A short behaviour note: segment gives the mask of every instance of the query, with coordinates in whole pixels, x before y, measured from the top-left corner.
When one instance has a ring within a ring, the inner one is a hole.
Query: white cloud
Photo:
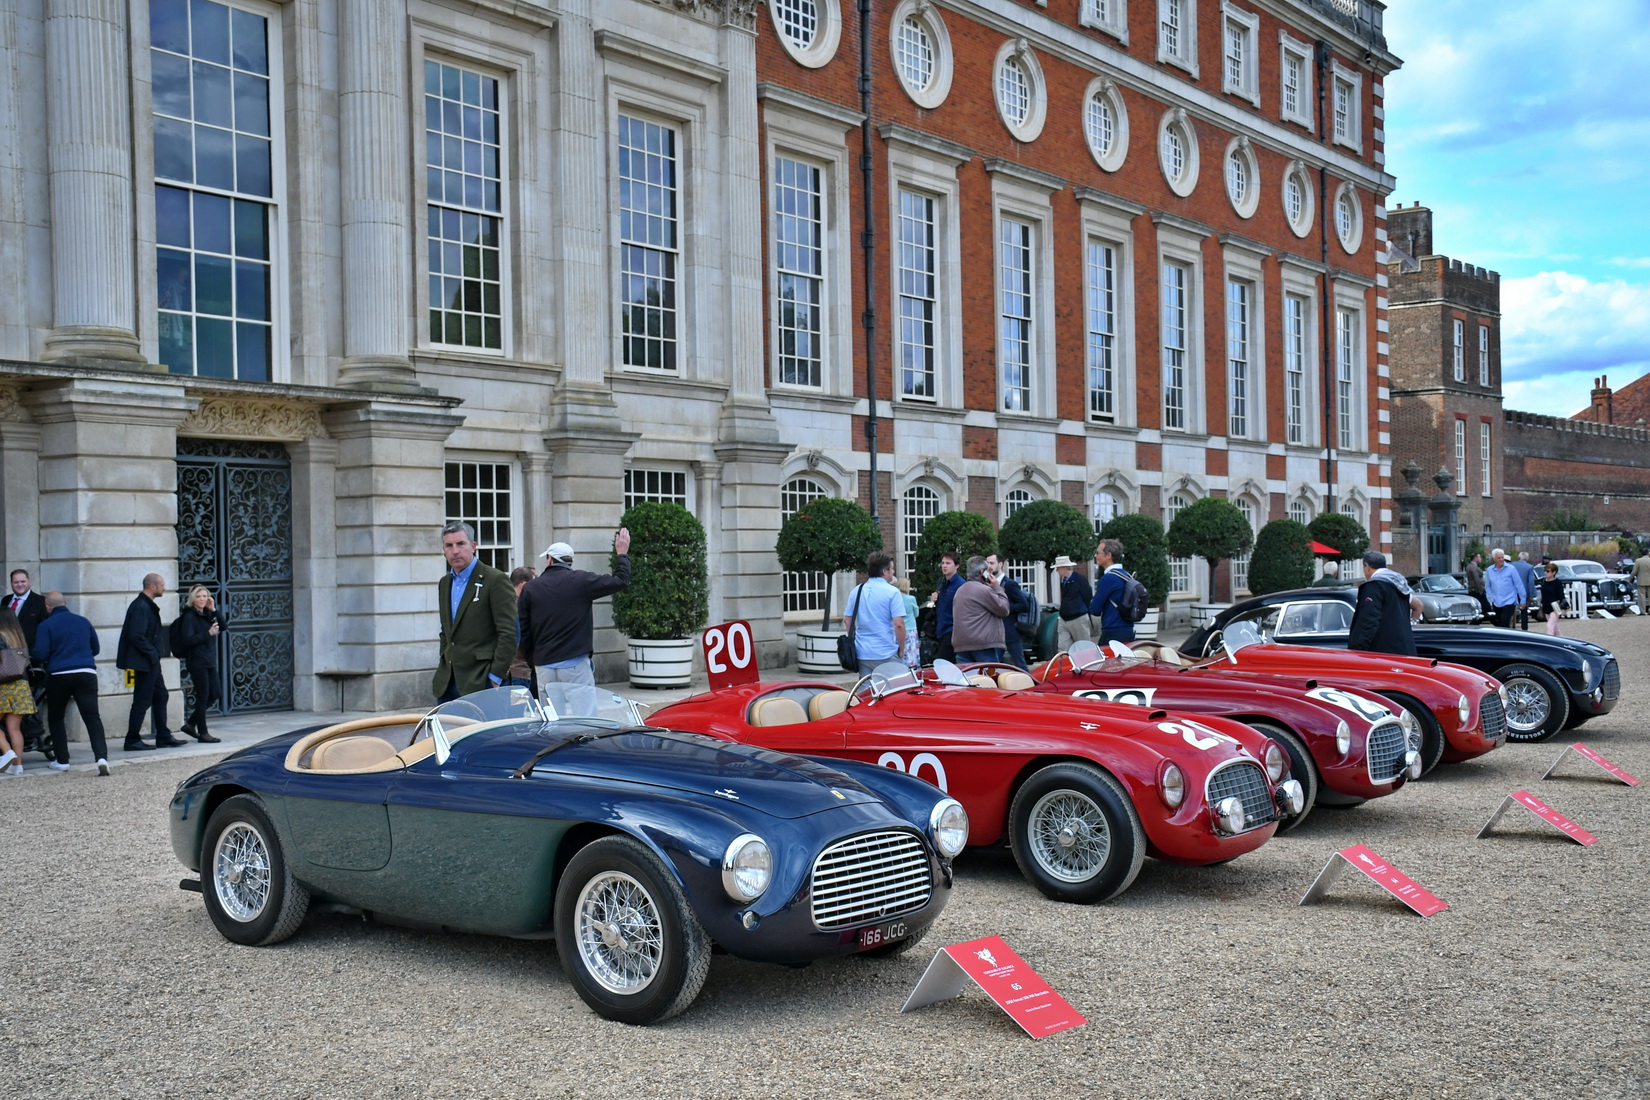
[[[1567,416],[1587,406],[1594,378],[1608,373],[1612,387],[1618,389],[1650,370],[1650,283],[1617,280],[1596,281],[1568,272],[1554,270],[1529,277],[1504,279],[1501,285],[1503,390],[1509,409]]]

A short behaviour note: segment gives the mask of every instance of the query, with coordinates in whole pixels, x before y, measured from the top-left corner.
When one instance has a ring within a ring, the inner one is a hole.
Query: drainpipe
[[[1328,267],[1329,261],[1328,223],[1332,213],[1328,203],[1326,163],[1321,163],[1319,169],[1319,190],[1318,217],[1320,232],[1320,261],[1324,269],[1321,275],[1321,361],[1324,437],[1326,456],[1325,512],[1336,512],[1337,459],[1336,455],[1337,429],[1335,418],[1336,396],[1333,351],[1335,306]],[[1315,46],[1318,110],[1318,135],[1321,145],[1329,145],[1329,123],[1326,100],[1326,94],[1331,52],[1329,44],[1320,38]]]
[[[875,254],[873,175],[871,47],[871,0],[859,0],[859,56],[860,62],[859,85],[862,116],[862,148],[860,162],[862,178],[862,232],[861,239],[864,295],[861,321],[864,337],[868,414],[864,430],[869,452],[869,509],[872,520],[880,527],[878,476],[878,425],[875,359],[876,333],[875,292]]]

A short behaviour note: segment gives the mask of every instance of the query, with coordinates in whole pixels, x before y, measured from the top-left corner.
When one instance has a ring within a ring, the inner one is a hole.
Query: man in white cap
[[[574,550],[565,542],[552,543],[544,552],[545,570],[522,588],[518,599],[521,645],[536,668],[541,693],[553,682],[595,687],[591,655],[593,651],[593,601],[629,586],[631,566],[628,554],[631,539],[627,528],[620,528],[614,538],[616,565],[614,574],[597,574],[573,569]]]
[[[1089,609],[1093,594],[1086,576],[1075,571],[1075,562],[1068,555],[1060,555],[1053,561],[1053,567],[1059,577],[1060,599],[1058,635],[1058,643],[1061,650],[1068,650],[1073,642],[1089,640],[1092,633]]]

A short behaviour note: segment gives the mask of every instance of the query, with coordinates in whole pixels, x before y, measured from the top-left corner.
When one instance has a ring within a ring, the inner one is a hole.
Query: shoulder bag
[[[848,613],[850,624],[847,634],[837,639],[837,648],[839,663],[844,671],[857,672],[859,667],[854,641],[855,632],[857,624],[857,607],[863,594],[863,585],[856,590],[853,602]]]
[[[29,665],[28,653],[25,648],[0,647],[0,684],[7,684],[24,680],[28,677]]]

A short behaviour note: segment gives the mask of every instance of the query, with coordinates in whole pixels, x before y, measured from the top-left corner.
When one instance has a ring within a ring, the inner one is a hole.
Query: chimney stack
[[[1596,422],[1613,425],[1612,397],[1612,389],[1607,385],[1607,375],[1595,379],[1595,386],[1591,392],[1591,401],[1590,418]]]

